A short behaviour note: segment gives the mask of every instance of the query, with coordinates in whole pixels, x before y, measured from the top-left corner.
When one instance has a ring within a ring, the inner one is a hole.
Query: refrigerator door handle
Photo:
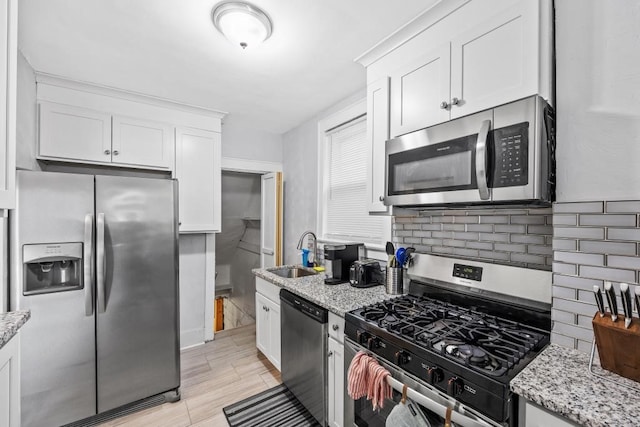
[[[93,285],[94,287],[93,278],[93,236],[94,218],[93,214],[87,214],[85,217],[83,256],[83,263],[85,299],[85,316],[93,316]]]
[[[96,268],[97,272],[96,276],[97,286],[97,309],[100,314],[105,312],[105,259],[104,230],[105,226],[104,213],[98,213],[97,218],[97,238],[96,253],[97,257],[96,262]]]

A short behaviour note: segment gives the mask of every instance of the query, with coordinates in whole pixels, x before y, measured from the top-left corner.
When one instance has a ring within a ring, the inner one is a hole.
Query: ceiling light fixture
[[[244,49],[248,46],[254,46],[268,39],[272,33],[272,22],[265,12],[255,6],[245,2],[223,2],[213,8],[211,17],[214,25],[228,40]]]

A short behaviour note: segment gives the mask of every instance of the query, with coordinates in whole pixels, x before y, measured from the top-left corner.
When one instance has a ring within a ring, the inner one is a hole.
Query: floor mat
[[[321,426],[288,389],[284,384],[280,385],[223,408],[224,413],[230,426],[231,427],[313,427]]]

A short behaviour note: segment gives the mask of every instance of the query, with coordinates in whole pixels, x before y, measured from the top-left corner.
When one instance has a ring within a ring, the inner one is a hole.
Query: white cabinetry
[[[47,102],[41,102],[39,121],[39,159],[55,159],[74,162],[106,164],[120,166],[172,170],[173,166],[174,139],[172,126],[143,119],[113,115],[107,112],[97,111],[81,107]]]
[[[486,8],[480,10],[478,1],[473,1],[450,13],[431,26],[423,30],[423,34],[416,38],[428,42],[421,46],[412,41],[400,46],[390,55],[399,62],[393,65],[387,60],[383,72],[391,76],[390,136],[394,137],[439,123],[536,94],[550,99],[551,41],[550,10],[549,1],[521,0],[498,12],[488,4]],[[476,10],[475,16],[465,15],[464,8]]]
[[[384,77],[367,86],[367,135],[369,147],[367,170],[368,176],[367,182],[368,212],[384,213],[388,212],[388,207],[383,204],[383,198],[385,194],[385,144],[387,139],[389,139],[389,77]]]
[[[221,228],[221,205],[220,201],[221,183],[221,137],[220,133],[180,127],[176,129],[176,170],[175,176],[178,180],[179,186],[179,220],[181,233],[194,232],[219,232]]]
[[[20,332],[17,332],[15,336],[0,349],[0,427],[20,427],[20,377]]]
[[[449,117],[448,105],[450,97],[450,47],[447,43],[396,70],[391,76],[391,135],[396,136],[400,135],[441,122],[447,121]]]
[[[344,423],[344,391],[345,383],[344,348],[344,318],[338,316],[330,312],[329,314],[328,361],[328,425],[331,427],[343,427]]]
[[[281,366],[281,327],[280,320],[279,287],[256,276],[256,346],[280,372]]]
[[[17,26],[18,0],[0,0],[0,49],[0,209],[12,209],[15,205],[15,169],[16,119],[17,62],[17,41],[18,37]]]
[[[575,427],[578,425],[567,419],[559,415],[553,413],[521,397],[519,405],[520,409],[519,414],[520,420],[519,425],[526,427]]]

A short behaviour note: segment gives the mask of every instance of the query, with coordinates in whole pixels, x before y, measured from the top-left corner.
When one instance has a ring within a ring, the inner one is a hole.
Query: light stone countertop
[[[25,324],[30,317],[30,311],[12,311],[14,312],[0,313],[0,349],[17,333],[21,326]]]
[[[554,344],[550,344],[511,381],[510,387],[513,392],[553,412],[581,425],[593,427],[608,426],[640,426],[640,392],[629,387],[640,388],[639,383],[599,368],[597,354],[594,363],[594,372],[615,381],[615,383],[596,377],[589,372],[589,355],[579,351]]]
[[[317,304],[342,317],[348,312],[364,306],[395,297],[386,293],[384,285],[367,288],[356,288],[347,283],[335,285],[324,285],[324,273],[296,278],[284,278],[268,271],[281,268],[299,268],[299,266],[281,266],[267,269],[252,269],[253,274],[269,282],[286,289],[308,300]]]

